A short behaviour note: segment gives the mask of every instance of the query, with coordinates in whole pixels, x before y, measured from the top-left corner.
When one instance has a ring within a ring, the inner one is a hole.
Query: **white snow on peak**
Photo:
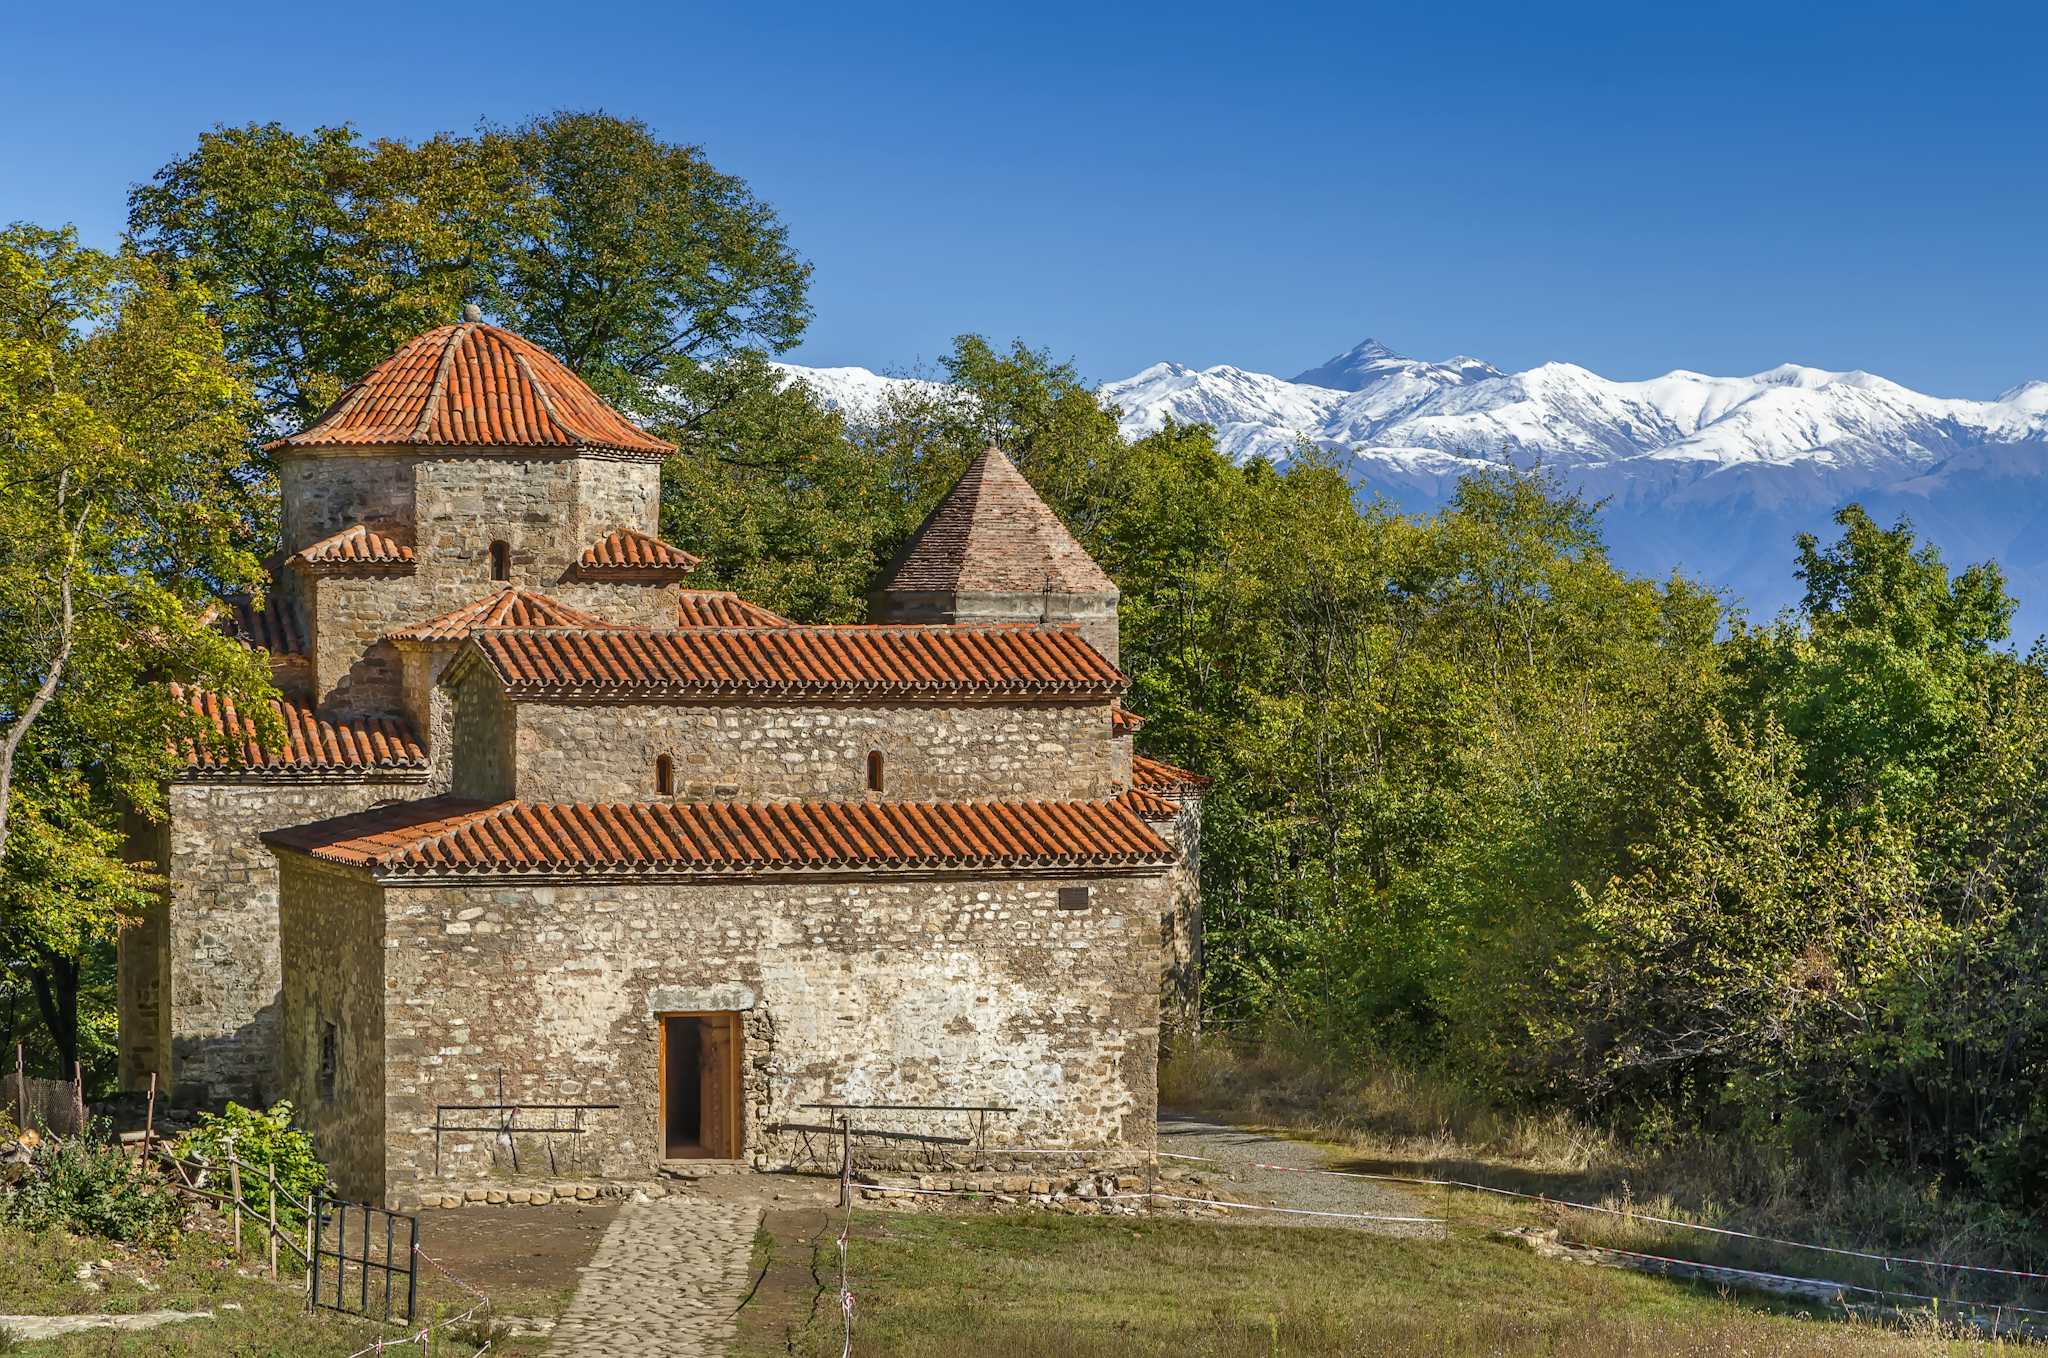
[[[1974,444],[2048,442],[2048,380],[2025,383],[1988,402],[1928,396],[1861,370],[1835,371],[1788,363],[1745,377],[1723,377],[1682,369],[1639,381],[1613,381],[1574,363],[1555,361],[1510,374],[1467,356],[1436,363],[1407,357],[1379,340],[1367,340],[1292,380],[1224,364],[1201,368],[1163,361],[1099,389],[1131,437],[1143,436],[1171,422],[1212,424],[1221,447],[1235,459],[1286,458],[1303,439],[1336,450],[1412,461],[1423,450],[1467,460],[1562,468],[1642,462],[1695,464],[1703,469],[1748,464],[1863,469],[1864,474],[1917,475]],[[782,363],[781,371],[810,385],[824,401],[857,419],[877,412],[892,392],[906,386],[940,389],[923,379],[886,377],[858,367],[812,368]]]
[[[906,390],[945,391],[945,384],[925,379],[887,376],[859,366],[811,367],[775,361],[770,365],[783,375],[785,381],[799,381],[807,385],[822,404],[841,413],[852,421],[873,418],[881,413],[893,395]]]
[[[1926,395],[1864,371],[1834,371],[1789,363],[1747,376],[1718,376],[1682,369],[1639,381],[1613,381],[1576,364],[1555,361],[1510,374],[1469,356],[1430,363],[1370,339],[1291,379],[1223,364],[1201,368],[1163,361],[1099,389],[1129,437],[1151,434],[1169,421],[1212,425],[1220,448],[1237,460],[1286,460],[1304,440],[1339,453],[1357,485],[1414,510],[1439,505],[1463,474],[1492,465],[1544,470],[1604,504],[1603,522],[1618,561],[1655,576],[1682,568],[1734,592],[1762,616],[1792,599],[1792,540],[1801,530],[1828,534],[1834,508],[1857,499],[1882,518],[1905,513],[1933,537],[1950,563],[2000,559],[2022,601],[2021,638],[2048,628],[2048,381],[2025,382],[1989,402]],[[813,369],[784,364],[782,370],[856,421],[879,411],[892,392],[919,380],[881,376],[861,368]]]

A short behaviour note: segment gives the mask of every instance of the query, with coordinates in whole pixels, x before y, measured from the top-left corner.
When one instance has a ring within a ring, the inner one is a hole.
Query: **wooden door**
[[[707,1157],[721,1160],[739,1157],[738,1051],[737,1015],[715,1014],[700,1018],[700,1142]]]

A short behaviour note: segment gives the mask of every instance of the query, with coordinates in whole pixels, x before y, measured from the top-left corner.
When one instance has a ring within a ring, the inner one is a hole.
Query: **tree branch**
[[[74,598],[74,575],[91,506],[90,496],[84,497],[75,522],[68,527],[65,559],[59,576],[60,608],[58,645],[47,674],[35,693],[0,741],[0,855],[4,855],[7,842],[13,768],[18,748],[32,725],[54,696],[61,681],[75,641],[76,621]],[[70,469],[59,475],[57,491],[58,518],[63,520],[70,496]]]

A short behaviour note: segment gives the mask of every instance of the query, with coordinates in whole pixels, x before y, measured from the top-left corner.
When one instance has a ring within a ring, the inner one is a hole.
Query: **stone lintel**
[[[665,1013],[714,1013],[752,1010],[758,1002],[756,994],[751,988],[736,984],[703,987],[666,986],[651,988],[648,993],[648,1010],[650,1017]]]

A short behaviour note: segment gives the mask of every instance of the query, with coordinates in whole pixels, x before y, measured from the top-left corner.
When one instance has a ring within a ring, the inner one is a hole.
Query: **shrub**
[[[174,1236],[183,1218],[183,1205],[175,1193],[153,1175],[140,1169],[119,1147],[104,1140],[105,1124],[95,1121],[82,1136],[43,1139],[32,1152],[28,1173],[11,1193],[0,1199],[0,1218],[35,1232],[59,1227],[78,1234],[161,1246]]]
[[[267,1171],[274,1168],[279,1189],[277,1212],[280,1222],[296,1224],[305,1219],[302,1203],[327,1184],[327,1169],[317,1156],[308,1134],[292,1126],[293,1104],[282,1100],[263,1112],[230,1102],[222,1114],[201,1114],[199,1124],[177,1141],[177,1155],[225,1168],[230,1151],[241,1164],[242,1196],[260,1215],[268,1206]],[[215,1186],[225,1190],[224,1179]]]

